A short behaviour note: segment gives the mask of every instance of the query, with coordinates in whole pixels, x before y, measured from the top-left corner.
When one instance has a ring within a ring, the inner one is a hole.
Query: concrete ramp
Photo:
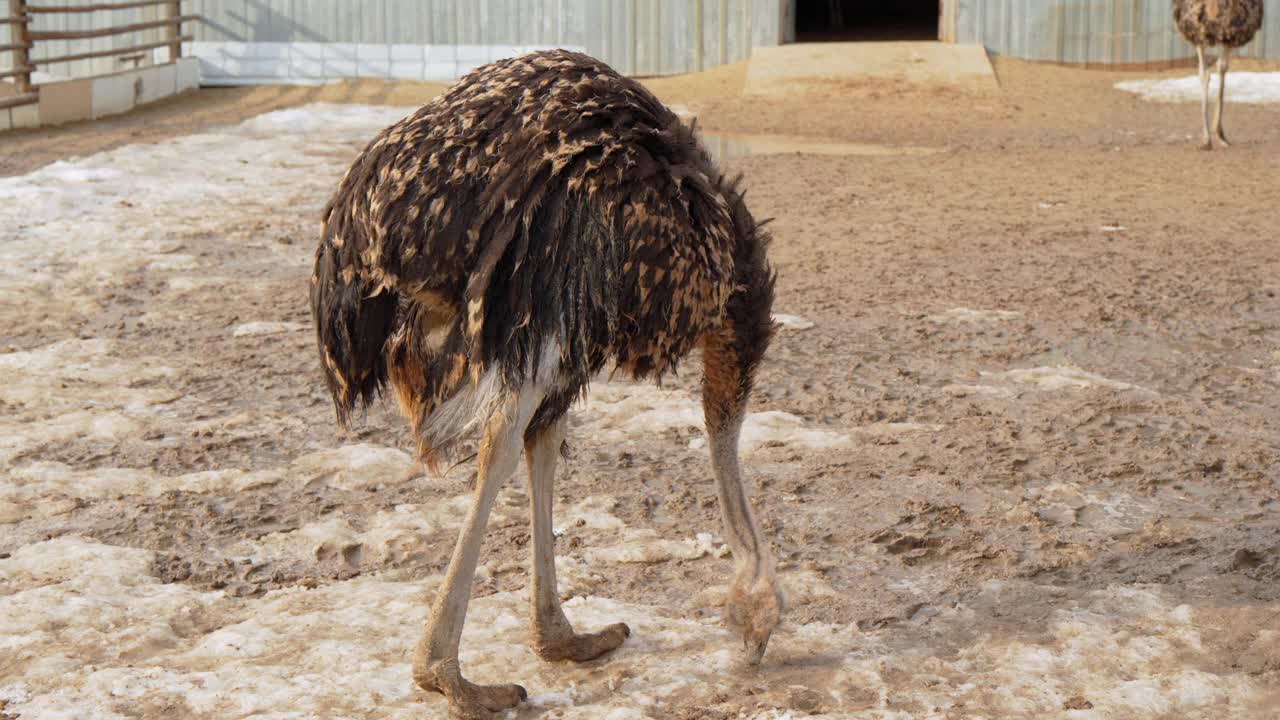
[[[995,92],[998,88],[993,69],[983,47],[979,45],[962,45],[937,42],[853,42],[849,43],[804,43],[754,49],[749,64],[745,93],[759,95],[776,95],[802,89],[807,80],[884,80],[923,85],[946,86],[982,92]]]

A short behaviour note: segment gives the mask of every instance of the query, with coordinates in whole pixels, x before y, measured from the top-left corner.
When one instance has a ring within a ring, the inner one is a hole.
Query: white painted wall
[[[198,41],[184,44],[184,56],[199,60],[203,85],[298,84],[313,84],[349,78],[367,78],[450,82],[479,66],[497,60],[557,46],[541,45],[439,45],[360,43],[276,42],[232,42]],[[168,56],[164,49],[157,51],[158,57]],[[570,46],[567,48],[582,51],[586,48]]]

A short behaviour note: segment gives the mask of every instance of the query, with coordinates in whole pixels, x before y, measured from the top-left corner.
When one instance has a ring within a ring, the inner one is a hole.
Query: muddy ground
[[[473,680],[524,682],[534,700],[516,718],[884,717],[1271,718],[1280,703],[1280,213],[1280,105],[1228,107],[1229,151],[1197,152],[1195,105],[1146,103],[1111,86],[1133,76],[999,60],[999,94],[867,82],[813,83],[784,98],[744,98],[742,66],[649,83],[716,135],[778,134],[844,143],[849,154],[774,153],[725,158],[725,168],[744,173],[753,212],[774,219],[777,313],[794,316],[780,332],[759,379],[747,464],[759,513],[780,558],[791,607],[762,669],[742,668],[717,614],[728,570],[705,450],[696,423],[697,358],[660,390],[608,382],[573,422],[573,448],[557,485],[562,583],[571,619],[586,627],[626,619],[637,633],[615,657],[580,667],[540,664],[524,648],[528,533],[524,471],[504,491],[486,543],[462,659]],[[441,700],[409,689],[408,657],[465,508],[469,465],[435,478],[414,469],[404,426],[388,402],[352,433],[338,433],[318,373],[305,296],[320,206],[363,141],[405,109],[347,116],[335,105],[254,125],[256,114],[314,103],[415,104],[439,88],[365,83],[325,87],[202,90],[108,122],[6,134],[2,151],[0,389],[0,717],[444,717]]]

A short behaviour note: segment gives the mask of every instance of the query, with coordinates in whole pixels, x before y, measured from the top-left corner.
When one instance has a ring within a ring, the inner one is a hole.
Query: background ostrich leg
[[[523,433],[542,398],[542,392],[536,388],[526,388],[516,393],[508,393],[485,427],[478,455],[478,479],[473,502],[458,539],[445,579],[438,591],[424,633],[415,654],[413,675],[420,687],[443,693],[449,702],[451,716],[473,720],[487,720],[495,713],[514,706],[527,697],[526,691],[518,685],[481,686],[470,683],[461,676],[458,660],[458,652],[474,574],[490,510],[501,486],[513,472],[519,460]]]
[[[775,561],[771,550],[756,521],[742,481],[739,460],[739,437],[753,380],[754,368],[740,356],[733,329],[726,328],[710,333],[703,347],[704,370],[703,399],[712,461],[725,537],[731,548],[735,563],[735,572],[726,606],[728,622],[741,629],[748,661],[753,665],[760,662],[772,632],[780,620],[783,602],[774,570]]]
[[[1225,100],[1225,89],[1226,77],[1229,66],[1230,48],[1224,45],[1221,49],[1221,53],[1218,60],[1219,88],[1217,104],[1214,117],[1214,133],[1223,146],[1229,147],[1230,143],[1226,139],[1223,128],[1222,119]]]
[[[531,598],[532,634],[535,651],[545,660],[571,660],[579,662],[591,660],[618,647],[631,632],[624,623],[613,624],[596,633],[576,634],[563,612],[556,582],[553,518],[555,468],[565,432],[566,419],[562,417],[535,438],[526,441],[526,457],[530,480],[530,497],[533,530],[532,547]]]
[[[1212,150],[1212,142],[1210,132],[1210,110],[1209,106],[1210,74],[1206,61],[1205,50],[1204,46],[1197,46],[1197,51],[1202,92],[1203,135],[1200,150]]]

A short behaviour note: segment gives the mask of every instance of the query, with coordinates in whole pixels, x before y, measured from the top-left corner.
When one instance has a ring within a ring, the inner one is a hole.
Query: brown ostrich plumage
[[[341,422],[390,385],[416,434],[420,459],[434,466],[474,424],[481,427],[476,495],[414,662],[419,685],[446,694],[455,717],[486,718],[524,698],[518,685],[479,687],[463,679],[456,663],[462,624],[489,507],[524,449],[529,463],[533,522],[533,607],[535,649],[547,659],[588,660],[619,646],[629,631],[619,623],[596,633],[576,634],[563,614],[555,587],[551,505],[555,461],[563,439],[565,413],[607,363],[636,378],[661,376],[699,345],[704,363],[703,402],[725,533],[737,565],[725,616],[741,628],[750,660],[759,661],[782,609],[771,553],[747,502],[738,464],[738,437],[755,374],[771,338],[774,277],[766,259],[767,235],[748,211],[737,183],[725,179],[687,126],[643,87],[586,55],[551,50],[478,68],[443,95],[379,134],[352,165],[326,208],[310,291],[323,371]]]
[[[1250,42],[1261,27],[1263,18],[1263,0],[1174,0],[1174,21],[1179,32],[1188,42],[1197,47],[1208,47],[1221,46],[1229,48],[1238,48]]]
[[[1174,22],[1182,36],[1196,48],[1202,89],[1202,111],[1204,122],[1201,149],[1212,150],[1214,134],[1224,147],[1228,144],[1222,124],[1226,78],[1232,49],[1240,47],[1250,42],[1262,26],[1263,16],[1263,0],[1173,0]],[[1210,71],[1205,51],[1214,46],[1221,48],[1218,63],[1219,85],[1217,102],[1211,121],[1210,114]]]
[[[561,382],[556,399],[567,406],[609,359],[637,378],[670,370],[722,318],[737,272],[757,286],[767,281],[762,234],[743,205],[741,191],[721,176],[688,127],[641,86],[587,56],[556,50],[504,61],[477,70],[441,97],[379,134],[352,166],[326,209],[312,292],[327,380],[344,422],[358,400],[369,400],[389,378],[408,417],[421,430],[423,459],[434,460],[456,439],[459,427],[433,428],[426,421],[438,406],[496,366],[506,384],[517,387],[528,377],[548,340],[560,339]]]

